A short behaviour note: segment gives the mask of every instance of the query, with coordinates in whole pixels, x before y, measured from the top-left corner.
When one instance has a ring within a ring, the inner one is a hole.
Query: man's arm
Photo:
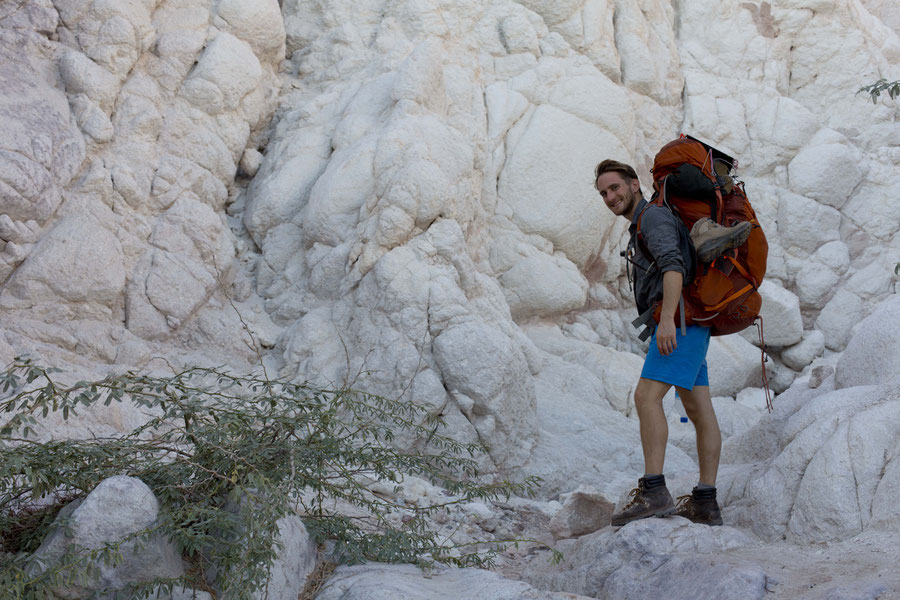
[[[663,295],[659,325],[656,333],[657,345],[661,355],[669,355],[677,346],[676,337],[675,314],[682,291],[683,275],[679,270],[670,270],[663,273]]]
[[[667,208],[651,206],[644,212],[644,238],[648,248],[655,258],[658,267],[662,272],[662,280],[663,294],[659,325],[656,334],[659,351],[663,355],[669,355],[676,347],[674,315],[679,303],[685,274],[685,266],[680,247],[676,218]]]

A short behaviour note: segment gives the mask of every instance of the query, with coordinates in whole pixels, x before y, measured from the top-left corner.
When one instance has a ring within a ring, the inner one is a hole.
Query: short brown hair
[[[597,180],[601,174],[609,172],[615,172],[620,173],[627,182],[638,179],[636,172],[631,166],[612,159],[606,159],[598,164],[595,168],[595,174],[593,184],[596,190],[597,184]]]

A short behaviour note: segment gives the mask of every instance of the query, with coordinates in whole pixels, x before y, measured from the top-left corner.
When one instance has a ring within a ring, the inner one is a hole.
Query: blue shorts
[[[689,390],[696,386],[709,386],[706,356],[710,340],[710,328],[691,325],[686,328],[686,336],[682,335],[680,327],[676,328],[676,349],[669,355],[663,356],[659,353],[655,332],[653,333],[641,374],[642,378],[658,381]]]

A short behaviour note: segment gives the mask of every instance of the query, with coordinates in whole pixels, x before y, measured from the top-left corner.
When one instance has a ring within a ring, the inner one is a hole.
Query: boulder
[[[41,52],[30,43],[15,37],[12,29],[1,29],[7,37],[0,41],[0,50],[4,51],[4,60],[0,61],[0,107],[2,139],[0,143],[0,204],[7,215],[14,221],[34,220],[43,225],[57,209],[62,201],[61,193],[77,173],[86,155],[85,141],[74,120],[65,94],[48,82],[57,77],[49,61],[42,60]],[[8,43],[14,50],[3,50]]]
[[[498,192],[500,199],[511,207],[513,221],[526,233],[537,233],[551,241],[556,249],[562,251],[570,261],[582,268],[596,254],[601,245],[604,231],[610,228],[615,218],[598,199],[597,190],[580,178],[572,177],[572,173],[592,173],[597,162],[595,148],[603,147],[608,155],[628,161],[628,154],[621,142],[606,130],[552,106],[544,105],[536,110],[515,143],[508,148],[508,158],[499,180]],[[549,197],[557,200],[548,203]]]
[[[490,139],[497,139],[506,135],[512,125],[518,121],[529,107],[529,101],[521,94],[500,83],[494,83],[485,88],[485,103],[487,111],[487,134]]]
[[[182,93],[191,104],[211,114],[235,110],[246,95],[258,86],[263,76],[260,63],[249,44],[228,33],[220,32],[205,49],[189,78],[185,81]]]
[[[555,106],[586,121],[599,125],[604,129],[617,135],[625,146],[629,147],[628,133],[634,127],[635,117],[634,109],[626,91],[609,79],[597,73],[563,78],[555,85],[550,93],[549,102]]]
[[[537,55],[539,54],[539,46],[537,34],[534,27],[522,13],[516,12],[501,21],[499,29],[501,40],[508,53],[512,54],[520,52],[528,52]]]
[[[485,531],[492,532],[496,530],[501,517],[486,504],[482,502],[467,502],[459,506],[460,513],[465,516],[463,518],[468,522],[476,524]]]
[[[222,0],[217,7],[217,26],[249,44],[257,56],[266,58],[275,65],[284,58],[285,48],[285,30],[279,3],[275,0],[254,0],[249,2],[238,0]],[[220,18],[224,23],[219,22]]]
[[[595,531],[609,525],[615,506],[599,491],[588,486],[579,486],[576,490],[566,495],[563,505],[550,521],[549,528],[555,539],[578,537]]]
[[[150,489],[138,479],[124,476],[115,476],[102,481],[85,499],[68,504],[60,513],[55,523],[60,526],[52,531],[33,555],[33,569],[40,571],[53,568],[69,559],[68,551],[83,552],[100,549],[120,542],[129,536],[150,528],[156,524],[159,510],[159,503]],[[103,590],[123,588],[127,586],[160,578],[176,578],[184,575],[181,558],[174,544],[158,533],[125,541],[118,548],[121,561],[116,564],[109,564],[102,561],[93,562],[98,571],[91,573],[63,568],[68,576],[52,591],[62,599],[75,600]]]
[[[843,288],[838,290],[821,311],[815,323],[815,328],[819,330],[824,334],[826,347],[831,350],[839,351],[844,349],[850,338],[851,330],[862,314],[864,309],[864,303],[858,296]]]
[[[761,381],[761,370],[760,349],[756,347],[739,335],[712,337],[707,355],[707,360],[710,384],[710,391],[712,396],[733,396],[746,387],[759,385]]]
[[[895,171],[888,177],[875,175],[870,178],[866,178],[856,191],[854,195],[841,210],[848,222],[865,231],[874,238],[866,245],[870,248],[876,244],[880,245],[885,244],[890,247],[900,229],[900,207],[893,203],[885,203],[884,198],[896,197],[900,192],[900,177]],[[882,167],[876,162],[876,169],[891,168],[886,165]],[[855,254],[862,250],[857,248]],[[872,217],[877,214],[877,218]]]
[[[843,242],[835,241],[825,244],[816,251],[803,266],[797,274],[795,281],[799,299],[805,306],[820,308],[832,296],[841,276],[849,269],[850,259],[848,248]]]
[[[13,275],[0,296],[0,304],[10,307],[22,305],[32,307],[36,304],[52,302],[78,306],[83,312],[95,307],[102,313],[110,310],[121,297],[126,281],[122,246],[108,226],[90,215],[73,214],[64,218],[49,232],[42,237],[26,261]]]
[[[835,373],[835,384],[838,389],[864,385],[871,385],[885,383],[900,377],[900,333],[896,326],[900,319],[900,296],[894,296],[881,303],[873,313],[858,324],[849,343],[837,363]]]
[[[797,150],[808,142],[820,125],[814,113],[797,101],[785,96],[776,96],[765,100],[753,113],[752,117],[756,126],[748,129],[748,134],[753,142],[752,147],[754,168],[766,169],[789,160]],[[784,220],[779,216],[779,234]]]
[[[537,251],[533,251],[500,276],[499,281],[509,304],[512,315],[515,319],[519,320],[534,316],[543,317],[563,314],[584,306],[587,298],[587,282],[573,263],[560,253],[553,256]]]
[[[483,323],[472,321],[449,327],[433,340],[433,355],[447,389],[459,399],[464,413],[469,417],[482,439],[491,440],[491,456],[498,463],[510,466],[517,466],[525,462],[534,442],[536,425],[535,416],[534,389],[523,354],[509,337],[496,328]]]
[[[831,143],[824,144],[807,146],[792,159],[788,166],[791,189],[801,194],[838,209],[844,205],[864,175],[858,165],[860,157],[845,144]]]
[[[305,587],[307,578],[313,571],[316,564],[317,548],[299,516],[286,516],[277,521],[279,532],[277,538],[280,547],[270,569],[265,587],[254,592],[252,598],[256,600],[296,600]],[[216,573],[216,568],[209,568],[206,573],[207,581],[213,586]],[[236,596],[218,591],[218,598],[229,600]]]
[[[784,349],[781,353],[781,360],[789,367],[800,372],[817,357],[821,356],[825,348],[825,336],[821,331],[815,330],[804,332],[802,340],[798,343]]]
[[[759,289],[762,300],[760,315],[763,320],[765,343],[770,347],[778,348],[792,345],[797,343],[801,340],[803,332],[803,323],[797,296],[780,285],[769,280],[764,280]],[[741,332],[741,336],[753,343],[758,343],[758,333],[756,327],[751,326]]]
[[[120,80],[103,67],[102,67],[80,52],[70,51],[62,55],[59,61],[59,72],[68,93],[73,95],[84,94],[99,106],[102,111],[108,116],[112,111],[116,98],[121,86]]]
[[[839,229],[841,221],[841,214],[838,210],[801,195],[795,194],[785,189],[777,189],[778,199],[777,220],[780,245],[786,250],[799,249],[808,254],[813,252],[823,244],[840,239]]]

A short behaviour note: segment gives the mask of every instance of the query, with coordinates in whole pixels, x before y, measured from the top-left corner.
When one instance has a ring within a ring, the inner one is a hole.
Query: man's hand
[[[673,317],[670,319],[661,319],[656,334],[657,344],[660,354],[664,356],[668,355],[674,351],[677,346],[676,337],[676,329]]]
[[[661,355],[665,356],[672,353],[677,347],[676,336],[676,329],[674,319],[675,313],[682,290],[683,275],[677,271],[665,271],[663,275],[663,297],[659,325],[656,333],[658,349]]]

